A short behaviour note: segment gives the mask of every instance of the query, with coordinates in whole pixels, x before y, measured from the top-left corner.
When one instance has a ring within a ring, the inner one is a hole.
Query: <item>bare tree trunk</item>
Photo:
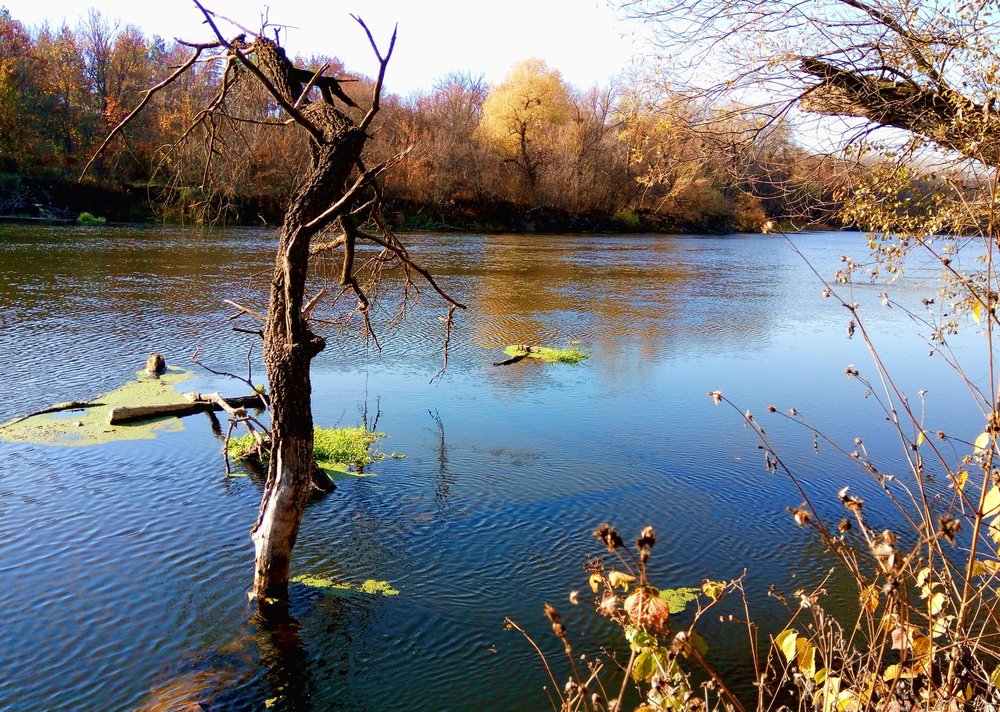
[[[270,387],[272,427],[271,432],[272,449],[266,484],[257,521],[250,533],[255,546],[255,571],[253,597],[262,602],[286,598],[291,554],[310,493],[314,465],[310,370],[311,360],[325,348],[325,341],[311,331],[303,312],[311,237],[326,225],[321,216],[348,194],[348,177],[359,162],[366,137],[364,132],[329,102],[307,103],[301,110],[303,118],[315,129],[311,172],[293,196],[284,217],[271,286],[270,301],[264,335],[264,361]],[[263,38],[257,38],[253,46],[263,72],[270,77],[277,91],[289,105],[296,102],[303,89],[283,49]]]

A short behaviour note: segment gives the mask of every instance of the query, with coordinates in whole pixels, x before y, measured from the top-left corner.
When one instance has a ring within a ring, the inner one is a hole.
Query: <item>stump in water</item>
[[[166,370],[166,365],[164,357],[160,354],[155,352],[148,356],[145,370],[148,375],[157,377],[163,374]]]

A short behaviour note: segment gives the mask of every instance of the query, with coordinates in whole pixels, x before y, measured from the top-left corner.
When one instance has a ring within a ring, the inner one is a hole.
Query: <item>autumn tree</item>
[[[73,31],[65,24],[55,30],[45,25],[36,34],[34,52],[37,62],[37,96],[33,99],[40,121],[40,132],[47,145],[46,155],[37,157],[35,162],[42,165],[53,164],[64,169],[75,169],[87,148],[87,141],[94,136],[96,127],[92,125],[89,107],[89,98],[81,50]]]
[[[504,162],[515,167],[522,177],[528,194],[533,197],[544,165],[556,148],[556,138],[558,131],[570,122],[573,108],[569,90],[558,71],[549,68],[543,60],[528,59],[514,66],[503,82],[492,88],[484,103],[478,131],[481,139],[495,150]]]
[[[461,306],[438,288],[428,273],[415,263],[382,219],[378,177],[399,161],[398,156],[376,164],[367,164],[364,152],[373,122],[379,112],[383,81],[395,41],[395,33],[384,55],[362,22],[380,67],[365,109],[348,96],[325,64],[311,71],[294,64],[278,41],[265,36],[266,27],[255,33],[245,28],[228,40],[219,29],[218,18],[196,1],[215,37],[205,43],[187,44],[190,56],[169,76],[146,91],[141,101],[110,134],[101,149],[118,139],[153,97],[205,60],[219,65],[215,94],[203,105],[181,137],[212,145],[219,121],[228,112],[227,101],[238,87],[260,91],[272,123],[292,128],[307,137],[308,160],[287,206],[279,233],[267,313],[259,332],[269,387],[270,425],[268,471],[259,513],[250,534],[255,548],[254,597],[262,604],[286,599],[291,556],[316,473],[313,445],[310,363],[325,348],[326,340],[314,331],[313,313],[330,290],[318,289],[307,295],[311,257],[320,254],[340,254],[339,284],[332,291],[356,298],[357,311],[370,331],[369,310],[379,291],[376,285],[383,270],[394,267],[402,271],[407,285],[419,275],[450,304],[446,325],[450,331],[452,311]],[[214,170],[214,152],[205,153],[205,173]]]
[[[415,147],[393,179],[401,181],[395,192],[411,199],[439,205],[452,201],[478,199],[486,194],[486,175],[490,167],[484,150],[475,138],[488,88],[482,76],[474,76],[467,73],[451,73],[437,80],[429,94],[415,97],[406,108],[407,136]]]
[[[628,168],[628,153],[624,144],[620,141],[616,107],[621,97],[617,89],[594,86],[584,92],[571,92],[571,111],[569,120],[555,130],[552,143],[553,150],[541,179],[542,193],[553,205],[576,213],[595,211],[613,214],[629,205],[638,192]]]
[[[930,147],[992,168],[1000,156],[1000,116],[995,111],[1000,65],[994,42],[998,33],[990,2],[947,3],[930,0],[847,0],[794,2],[790,0],[725,0],[716,3],[699,0],[633,0],[621,4],[627,14],[655,24],[657,46],[673,58],[677,82],[709,101],[737,97],[756,97],[755,109],[764,127],[794,109],[825,116],[843,117],[855,123],[841,126],[847,138],[870,140],[872,128],[903,129],[912,139],[907,143],[895,141],[894,151],[921,151]],[[893,134],[883,134],[885,142],[894,142]]]
[[[27,119],[22,108],[28,104],[33,62],[30,38],[22,23],[14,19],[6,8],[0,6],[0,161],[7,164],[8,170],[24,160],[30,132]]]

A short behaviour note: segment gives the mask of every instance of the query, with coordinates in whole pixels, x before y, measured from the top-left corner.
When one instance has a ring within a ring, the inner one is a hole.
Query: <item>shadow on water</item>
[[[135,708],[136,712],[176,712],[186,710],[214,711],[264,709],[293,712],[310,710],[314,684],[311,665],[301,633],[301,625],[291,612],[293,606],[301,609],[316,608],[324,597],[321,593],[300,584],[293,584],[290,592],[292,605],[272,605],[265,608],[255,608],[245,626],[245,632],[214,651],[195,655],[157,675],[161,680]]]

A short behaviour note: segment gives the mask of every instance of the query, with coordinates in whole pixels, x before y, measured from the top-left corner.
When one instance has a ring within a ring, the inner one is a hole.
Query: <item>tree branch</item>
[[[361,131],[366,131],[380,108],[380,98],[387,66],[393,52],[398,30],[398,25],[394,26],[393,32],[387,54],[383,57],[369,29],[360,17],[352,15],[365,31],[371,46],[379,62],[379,72],[373,90],[372,104],[368,112],[359,125]]]
[[[256,64],[252,63],[240,49],[224,38],[212,18],[215,14],[208,10],[197,0],[192,0],[205,16],[207,22],[223,46],[235,55],[241,62],[261,83],[269,93],[279,104],[299,125],[303,126],[318,143],[323,143],[323,133],[304,117],[298,110],[288,102]],[[270,42],[258,36],[256,42]]]

